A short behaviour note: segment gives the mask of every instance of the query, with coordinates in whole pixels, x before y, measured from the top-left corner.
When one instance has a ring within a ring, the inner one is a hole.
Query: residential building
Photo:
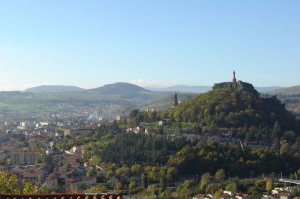
[[[38,152],[11,152],[10,157],[10,162],[11,164],[28,165],[33,165],[37,163],[37,161],[40,157],[40,153]]]

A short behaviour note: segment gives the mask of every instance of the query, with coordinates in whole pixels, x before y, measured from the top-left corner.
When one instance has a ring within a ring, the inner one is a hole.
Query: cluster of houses
[[[84,151],[83,147],[74,147],[69,151],[59,151],[54,147],[56,142],[75,137],[84,137],[89,135],[95,131],[97,124],[90,125],[75,123],[72,125],[74,128],[60,130],[56,130],[63,126],[62,123],[46,122],[39,122],[25,121],[19,122],[10,121],[0,123],[0,171],[4,171],[18,176],[20,180],[35,182],[41,186],[44,185],[47,187],[53,187],[57,186],[66,188],[72,185],[74,187],[78,187],[83,184],[88,185],[92,185],[96,184],[96,177],[87,177],[87,171],[92,168],[88,164],[84,164],[83,157]]]
[[[55,163],[55,167],[52,171],[45,179],[44,184],[48,187],[54,187],[58,185],[66,188],[71,186],[75,187],[79,187],[83,184],[89,186],[96,185],[97,181],[95,176],[87,177],[87,171],[94,168],[88,164],[84,164],[83,161],[84,147],[73,147],[70,151],[66,151],[56,156]]]
[[[41,164],[37,162],[41,155],[39,152],[27,152],[19,151],[11,152],[9,158],[11,163],[0,167],[0,170],[8,172],[8,173],[17,175],[22,181],[28,181],[36,183],[40,185],[44,185],[49,188],[59,186],[65,188],[72,186],[75,187],[79,187],[84,184],[88,186],[93,185],[97,183],[95,176],[89,177],[87,175],[87,171],[93,168],[88,164],[83,164],[83,155],[84,151],[82,147],[73,147],[70,151],[58,152],[52,158]]]
[[[296,197],[292,198],[292,196],[291,192],[292,188],[287,187],[285,188],[276,188],[272,190],[270,195],[264,195],[260,198],[263,199],[299,199],[299,197]],[[251,199],[252,197],[250,195],[246,194],[228,191],[223,191],[218,197],[221,199]],[[210,194],[198,194],[194,196],[193,199],[214,199],[214,195]]]
[[[286,105],[286,109],[291,112],[299,116],[300,112],[300,103],[298,99],[296,102],[291,102]]]
[[[285,187],[287,188],[276,188],[271,191],[271,195],[265,195],[261,198],[264,199],[292,199],[291,190],[295,188]],[[292,198],[295,199],[299,199],[296,197]]]
[[[250,198],[252,197],[247,194],[231,192],[232,191],[224,191],[219,195],[220,199],[252,199]],[[194,196],[193,199],[214,199],[214,195],[212,194],[198,194]]]

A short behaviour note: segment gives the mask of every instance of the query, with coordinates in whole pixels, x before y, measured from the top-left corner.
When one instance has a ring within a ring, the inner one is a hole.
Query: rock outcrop
[[[217,89],[228,88],[242,91],[249,92],[255,95],[256,96],[260,95],[259,94],[257,90],[255,90],[254,86],[252,84],[245,82],[239,81],[237,82],[228,82],[218,83],[214,84],[213,89],[213,90]]]

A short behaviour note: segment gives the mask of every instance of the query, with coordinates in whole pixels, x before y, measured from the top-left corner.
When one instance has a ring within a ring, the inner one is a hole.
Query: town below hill
[[[241,199],[252,198],[271,198],[300,196],[300,193],[296,186],[300,178],[300,121],[290,112],[286,110],[286,105],[275,96],[262,95],[249,83],[236,80],[234,75],[233,81],[215,84],[212,90],[202,94],[193,94],[181,101],[182,93],[150,91],[143,88],[122,83],[109,85],[101,88],[81,91],[54,93],[9,92],[1,93],[0,97],[2,110],[0,118],[0,173],[1,193],[10,193],[16,190],[20,193],[59,193],[63,192],[74,193],[118,193],[139,198],[237,198]],[[114,110],[121,109],[121,104],[117,104],[118,100],[122,100],[129,110],[122,115],[108,119],[101,118],[98,107],[102,106]],[[136,109],[138,100],[147,101],[139,105],[146,107],[154,99],[167,99],[168,108],[157,110],[152,108]],[[26,103],[32,103],[32,108],[38,108],[40,101],[50,103],[44,111],[20,114]],[[6,103],[10,103],[19,108],[18,114],[10,112]],[[105,102],[103,96],[110,97]],[[104,103],[114,102],[109,105]]]

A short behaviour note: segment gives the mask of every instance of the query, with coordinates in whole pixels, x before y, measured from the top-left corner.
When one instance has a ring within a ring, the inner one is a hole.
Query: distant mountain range
[[[195,97],[200,93],[205,93],[212,88],[208,86],[183,86],[183,85],[166,88],[157,89],[151,88],[146,89],[129,83],[115,83],[92,89],[84,89],[73,86],[48,86],[46,85],[30,88],[23,92],[18,91],[6,92],[0,92],[0,113],[7,113],[11,114],[18,113],[45,113],[45,111],[62,109],[68,112],[76,111],[83,112],[87,109],[100,112],[104,115],[109,115],[109,118],[113,118],[115,115],[126,114],[131,110],[137,108],[141,109],[146,108],[161,110],[167,109],[172,107],[173,99],[173,92],[177,92],[180,101],[186,101]],[[257,90],[268,94],[276,94],[280,93],[285,94],[289,94],[300,93],[300,86],[297,86],[288,88],[272,87],[258,87]]]
[[[25,90],[25,92],[38,93],[49,93],[72,92],[81,92],[85,91],[89,93],[108,94],[112,94],[116,95],[125,94],[127,95],[137,93],[149,93],[150,91],[169,92],[193,93],[205,93],[211,90],[213,88],[210,86],[193,86],[179,85],[170,87],[160,88],[146,87],[144,88],[130,83],[118,82],[120,83],[108,84],[101,87],[90,89],[85,89],[78,87],[74,86],[54,85],[45,85],[29,88]],[[286,95],[300,94],[300,84],[299,86],[285,87],[272,86],[268,87],[254,87],[259,92],[264,93],[272,95],[279,95],[277,94]]]
[[[82,89],[77,87],[63,86],[41,86],[28,89],[24,92],[17,91],[5,92],[0,92],[0,114],[19,115],[19,114],[28,115],[28,113],[39,114],[51,113],[51,111],[65,113],[77,113],[79,114],[91,112],[96,112],[104,118],[112,119],[117,115],[123,115],[128,113],[133,109],[142,107],[152,102],[172,94],[168,92],[151,91],[135,85],[127,83],[115,83],[92,89]],[[171,107],[172,102],[170,102]]]
[[[170,87],[162,88],[147,88],[147,89],[155,91],[164,91],[181,92],[198,93],[204,93],[209,91],[213,88],[210,86],[192,86],[179,85]],[[272,91],[277,89],[281,89],[282,87],[271,86],[269,87],[256,87],[255,89],[259,92],[267,92]]]
[[[119,83],[109,84],[105,85],[101,87],[90,89],[85,89],[78,87],[74,86],[52,85],[45,85],[29,88],[25,90],[25,92],[40,93],[66,92],[71,92],[88,91],[102,93],[110,94],[115,93],[129,93],[136,92],[157,91],[176,92],[199,93],[204,93],[210,91],[212,88],[212,86],[193,86],[179,85],[170,87],[160,88],[147,87],[143,88],[133,84],[120,82]],[[274,86],[268,87],[255,87],[260,92],[272,92],[274,93],[281,92],[285,93],[294,92],[296,93],[300,91],[300,86],[290,87],[286,88]]]
[[[283,88],[279,88],[272,90],[266,93],[270,94],[277,95],[279,94],[284,95],[289,95],[300,94],[300,85],[296,86],[295,86]]]
[[[42,85],[40,86],[34,87],[26,89],[25,92],[39,93],[43,93],[62,92],[76,92],[86,90],[84,89],[79,87],[73,86],[55,85]]]
[[[87,91],[93,92],[97,92],[105,94],[124,94],[133,93],[144,92],[148,92],[150,91],[143,88],[133,84],[121,82],[118,83],[110,84],[104,85],[104,86],[92,89],[90,89]]]
[[[264,93],[265,92],[269,92],[277,89],[281,89],[284,87],[273,86],[269,86],[271,87],[255,87],[255,89],[259,92]]]
[[[25,92],[38,93],[49,93],[70,92],[77,92],[84,91],[95,92],[105,94],[114,94],[129,93],[147,91],[146,89],[133,84],[120,82],[118,83],[110,84],[104,85],[104,86],[91,89],[85,89],[78,87],[74,86],[54,85],[43,85],[26,89]]]

